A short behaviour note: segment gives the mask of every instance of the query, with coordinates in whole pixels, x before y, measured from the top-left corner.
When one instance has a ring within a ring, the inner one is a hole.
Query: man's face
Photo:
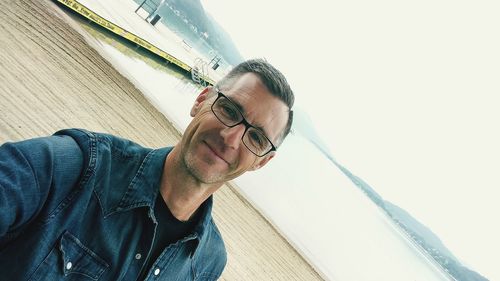
[[[181,157],[188,172],[202,183],[220,183],[233,179],[249,170],[254,170],[264,166],[274,155],[273,151],[262,157],[258,157],[248,150],[241,140],[245,130],[245,125],[241,124],[231,128],[226,126],[218,120],[211,110],[211,106],[217,95],[211,90],[205,90],[198,97],[190,113],[194,118],[185,131],[182,141]],[[229,89],[220,89],[229,99],[240,106],[245,119],[255,127],[262,128],[265,134],[274,144],[278,143],[281,134],[287,122],[288,114],[288,109],[284,102],[272,95],[262,83],[259,77],[252,73],[247,73],[237,79]]]

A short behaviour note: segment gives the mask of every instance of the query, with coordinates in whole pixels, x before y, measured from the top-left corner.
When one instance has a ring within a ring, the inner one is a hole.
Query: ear
[[[194,104],[193,105],[190,112],[191,117],[193,117],[198,113],[202,106],[205,100],[207,100],[209,94],[212,88],[211,86],[203,89],[197,97]]]
[[[258,159],[257,160],[249,170],[250,171],[254,171],[259,169],[266,165],[275,155],[275,152],[273,151],[271,152],[265,156]]]

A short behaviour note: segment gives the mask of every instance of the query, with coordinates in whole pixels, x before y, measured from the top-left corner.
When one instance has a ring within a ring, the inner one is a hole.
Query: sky
[[[276,66],[286,75],[296,94],[296,105],[308,112],[337,161],[362,178],[386,199],[402,207],[434,231],[463,262],[492,280],[500,280],[500,270],[495,262],[500,251],[500,223],[498,219],[500,191],[500,132],[498,124],[500,117],[500,16],[500,4],[496,1],[358,1],[280,1],[202,0],[203,6],[228,32],[245,58],[263,57]]]

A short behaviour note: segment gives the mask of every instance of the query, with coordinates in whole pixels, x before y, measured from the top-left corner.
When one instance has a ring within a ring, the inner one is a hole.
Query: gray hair
[[[285,138],[290,132],[293,120],[293,113],[292,109],[294,102],[294,94],[284,75],[279,70],[263,59],[252,59],[243,62],[234,67],[229,73],[216,84],[216,87],[221,88],[225,86],[229,86],[237,80],[238,78],[247,73],[253,73],[257,75],[269,91],[287,105],[288,109],[288,121],[282,133],[278,146],[280,145]]]

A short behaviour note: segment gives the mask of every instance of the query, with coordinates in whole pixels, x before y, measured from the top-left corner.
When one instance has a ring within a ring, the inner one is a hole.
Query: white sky
[[[500,280],[500,270],[497,265],[500,242],[499,204],[500,194],[500,132],[498,124],[500,119],[500,4],[496,1],[358,1],[273,1],[201,0],[204,7],[231,35],[235,43],[246,58],[264,57],[285,73],[296,93],[297,105],[308,111],[337,160],[376,189],[383,197],[404,208],[439,235],[447,246],[468,265],[492,280]]]

